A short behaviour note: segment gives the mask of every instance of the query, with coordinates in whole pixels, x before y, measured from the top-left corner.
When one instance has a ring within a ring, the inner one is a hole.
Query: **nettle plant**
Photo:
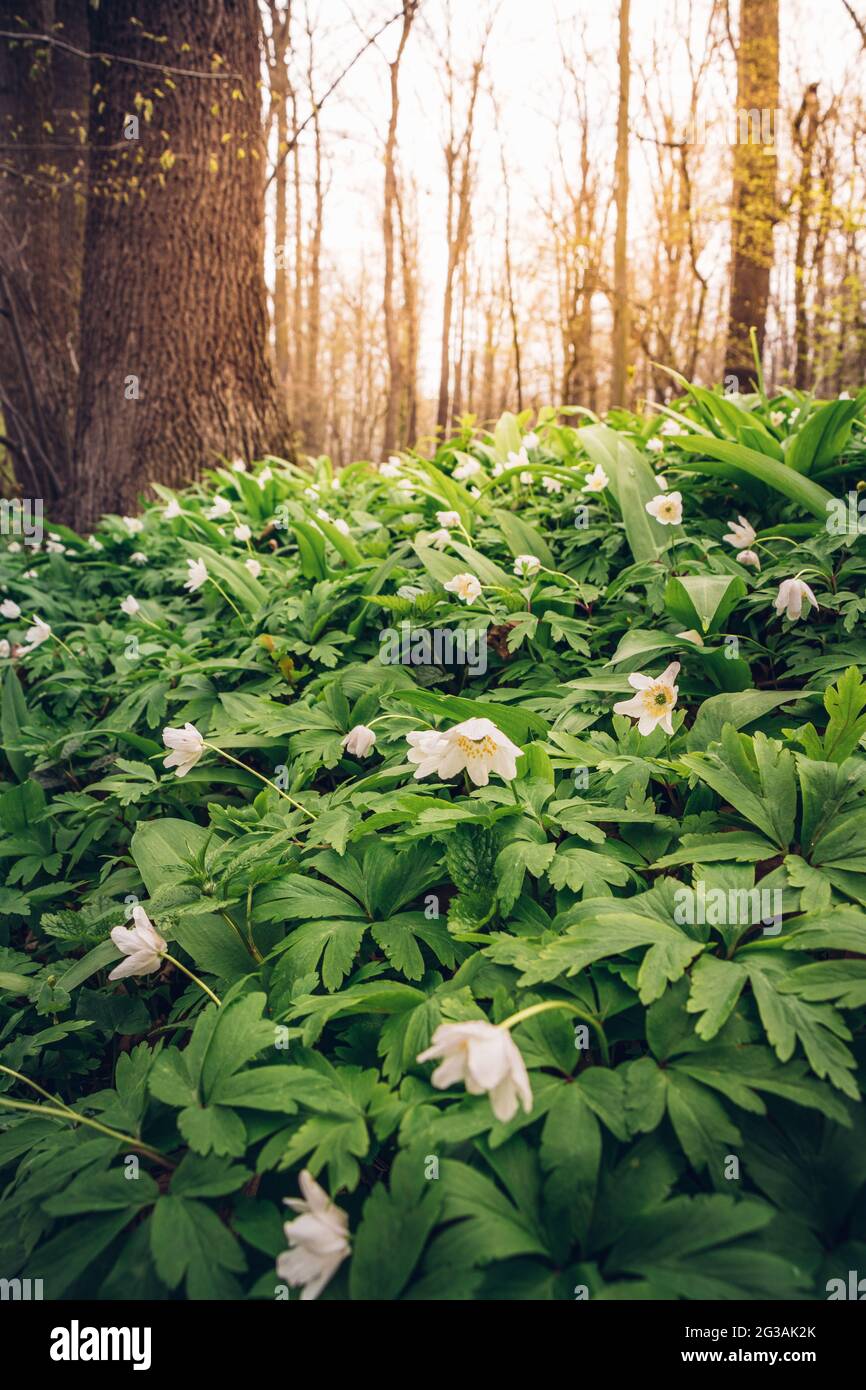
[[[91,539],[47,525],[44,544],[10,534],[0,554],[2,784],[0,788],[0,1275],[42,1278],[46,1298],[663,1299],[827,1297],[866,1262],[866,1131],[861,1103],[866,997],[866,657],[860,496],[866,393],[828,403],[794,392],[727,397],[677,380],[681,395],[653,416],[550,411],[502,418],[489,434],[469,420],[431,459],[409,450],[382,463],[227,462],[181,493],[160,488],[138,517],[107,517]]]

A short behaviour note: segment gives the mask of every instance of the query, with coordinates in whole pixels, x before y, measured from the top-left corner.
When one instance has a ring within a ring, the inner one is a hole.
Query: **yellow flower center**
[[[458,746],[463,754],[467,757],[491,757],[495,754],[497,745],[490,736],[485,736],[479,740],[472,740],[464,735],[459,735],[457,739]]]
[[[648,712],[652,714],[657,714],[674,705],[675,697],[672,688],[668,686],[655,685],[642,692],[642,701]]]

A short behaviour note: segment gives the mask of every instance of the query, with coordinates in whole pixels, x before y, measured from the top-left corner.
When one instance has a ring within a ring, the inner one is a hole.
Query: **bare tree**
[[[450,423],[451,347],[456,275],[469,244],[473,182],[475,122],[486,48],[493,22],[489,21],[481,40],[479,52],[473,61],[466,83],[466,93],[461,124],[457,111],[459,80],[454,61],[450,9],[447,13],[446,44],[440,56],[444,72],[448,125],[444,148],[446,179],[446,234],[448,251],[442,309],[440,372],[436,425],[443,434]]]
[[[399,411],[405,388],[405,341],[401,343],[395,310],[394,293],[396,274],[396,243],[399,236],[399,227],[395,227],[398,217],[398,196],[396,162],[397,136],[399,109],[399,75],[400,65],[420,0],[404,0],[402,25],[396,55],[389,64],[390,110],[384,153],[383,231],[384,269],[383,312],[388,363],[388,386],[383,439],[383,453],[391,453],[396,444]]]

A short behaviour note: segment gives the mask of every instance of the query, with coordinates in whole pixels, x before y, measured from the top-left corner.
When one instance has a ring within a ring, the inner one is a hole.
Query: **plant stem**
[[[213,585],[225,600],[233,609],[240,619],[242,616],[239,610],[233,601],[217,581],[208,573],[208,579]]]
[[[243,933],[238,925],[234,921],[229,913],[224,909],[219,909],[221,916],[237,935],[240,940],[249,951],[257,963],[262,963],[263,958],[256,947],[251,934],[251,928],[248,928],[249,935],[249,939],[245,939]]]
[[[606,1037],[601,1023],[594,1017],[566,1000],[542,1002],[525,1008],[512,1015],[498,1026],[509,1030],[518,1024],[542,1012],[559,1009],[564,1009],[570,1012],[593,1028],[597,1035],[604,1065],[609,1066],[609,1049]]]
[[[290,802],[294,808],[302,812],[314,821],[318,817],[279,788],[276,784],[266,777],[227,752],[204,740],[204,745],[257,778],[280,795],[284,799]]]
[[[139,1150],[153,1160],[168,1168],[174,1168],[174,1163],[159,1151],[151,1148],[133,1137],[80,1114],[67,1105],[59,1098],[46,1091],[26,1076],[0,1063],[0,1071],[24,1083],[52,1102],[51,1107],[11,1099],[0,1095],[0,1105],[40,1115],[49,1114],[85,1125]]]
[[[222,1002],[214,992],[198,977],[167,951],[160,952],[162,958],[169,961],[185,974],[196,984],[215,1002],[218,1007],[221,1007]]]

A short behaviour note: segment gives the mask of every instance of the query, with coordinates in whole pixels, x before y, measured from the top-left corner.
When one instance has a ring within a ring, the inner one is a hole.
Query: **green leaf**
[[[602,1150],[600,1126],[580,1090],[575,1085],[561,1085],[545,1119],[541,1138],[540,1159],[547,1176],[543,1194],[555,1227],[582,1244],[585,1240],[591,1223]]]
[[[356,1300],[392,1301],[398,1299],[408,1283],[440,1214],[444,1193],[437,1177],[428,1178],[429,1165],[421,1151],[406,1150],[398,1155],[391,1167],[389,1187],[380,1182],[367,1199],[360,1224],[354,1236],[349,1278],[350,1297]]]
[[[749,974],[743,966],[731,961],[720,960],[714,956],[705,954],[695,964],[691,972],[691,993],[685,1009],[690,1013],[700,1013],[701,1017],[696,1024],[695,1031],[703,1040],[709,1040],[716,1035],[733,1012]]]
[[[601,465],[609,479],[611,490],[619,506],[634,559],[638,563],[656,560],[668,547],[670,538],[667,530],[646,511],[646,504],[659,495],[659,487],[652,469],[644,457],[630,441],[608,426],[593,425],[580,428],[575,432],[593,465]]]
[[[0,728],[3,750],[14,774],[21,782],[26,781],[30,769],[33,764],[33,758],[16,746],[22,742],[22,729],[29,721],[29,713],[20,682],[13,667],[8,665],[3,675],[0,699]]]
[[[677,439],[678,446],[685,454],[708,455],[709,459],[680,459],[678,465],[692,471],[705,472],[739,481],[744,477],[759,481],[797,504],[800,508],[824,521],[827,516],[827,503],[834,501],[832,495],[819,484],[804,476],[793,468],[751,448],[725,440],[684,436]]]
[[[665,588],[664,601],[669,612],[688,629],[695,629],[704,634],[718,632],[738,600],[746,595],[746,586],[743,580],[735,576],[705,574],[676,577],[669,580]]]
[[[235,1239],[216,1214],[201,1202],[187,1197],[166,1195],[156,1204],[151,1221],[151,1248],[158,1275],[169,1288],[174,1289],[185,1279],[187,1296],[192,1299],[229,1298],[237,1287],[232,1275],[242,1273],[246,1268],[246,1261]]]

